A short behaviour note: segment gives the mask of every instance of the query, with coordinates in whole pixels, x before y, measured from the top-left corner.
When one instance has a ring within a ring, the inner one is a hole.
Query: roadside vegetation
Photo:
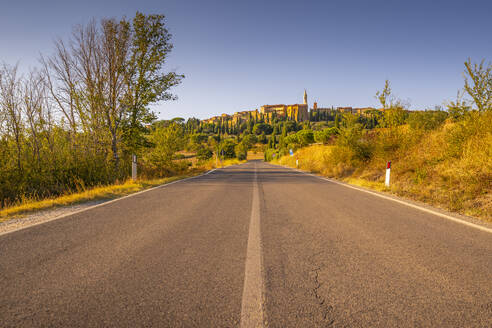
[[[285,144],[284,148],[273,149],[267,152],[269,159],[276,163],[296,167],[296,159],[300,169],[343,180],[347,182],[382,191],[389,191],[398,195],[421,201],[453,211],[482,218],[492,222],[492,65],[484,66],[484,62],[474,65],[468,60],[465,64],[465,86],[464,91],[470,100],[466,100],[463,92],[458,93],[457,100],[446,103],[446,110],[406,111],[402,103],[393,97],[388,81],[382,91],[375,94],[385,110],[376,127],[369,130],[357,115],[344,115],[337,133],[326,142],[314,144],[309,131],[288,135],[281,143]],[[390,189],[384,186],[386,161],[392,161]],[[288,149],[296,150],[294,156],[287,155]],[[304,148],[305,143],[311,144]]]
[[[17,65],[0,64],[0,218],[31,210],[70,204],[86,200],[116,197],[180,177],[190,176],[217,167],[240,163],[253,158],[294,166],[298,159],[300,168],[383,191],[385,163],[392,160],[391,192],[441,206],[450,210],[491,219],[492,151],[492,67],[484,61],[476,65],[469,60],[465,63],[465,83],[456,100],[446,103],[444,107],[417,111],[408,111],[408,105],[393,96],[388,80],[376,96],[382,107],[361,114],[345,113],[334,109],[312,110],[309,121],[300,122],[296,119],[258,113],[237,119],[224,115],[205,121],[194,118],[184,119],[158,120],[151,106],[161,101],[170,101],[177,98],[169,91],[181,82],[185,76],[166,70],[166,60],[173,47],[163,16],[138,13],[131,19],[104,19],[75,27],[70,38],[56,41],[51,54],[41,56],[39,66],[22,75]],[[133,154],[138,157],[138,181],[129,181]]]
[[[0,222],[21,215],[41,210],[51,209],[56,207],[72,205],[89,201],[102,200],[108,200],[124,196],[152,187],[172,182],[201,173],[201,171],[196,171],[184,176],[175,176],[166,178],[154,179],[150,180],[144,179],[140,179],[137,181],[128,180],[121,184],[113,184],[105,186],[101,186],[78,191],[68,194],[51,198],[47,198],[39,200],[34,198],[23,198],[18,203],[0,210]]]
[[[0,219],[33,210],[71,204],[88,200],[113,198],[182,177],[191,176],[212,168],[242,162],[246,157],[245,148],[236,148],[237,142],[229,140],[216,133],[196,134],[200,120],[191,119],[186,122],[179,118],[167,121],[158,121],[149,107],[157,102],[177,99],[169,90],[180,83],[185,76],[166,70],[166,60],[173,47],[170,34],[165,26],[164,15],[147,15],[137,12],[134,18],[92,20],[88,24],[74,27],[70,39],[55,41],[52,54],[40,56],[39,66],[23,74],[18,66],[0,62]],[[138,157],[138,181],[130,181],[132,154]],[[236,157],[236,150],[242,155]]]

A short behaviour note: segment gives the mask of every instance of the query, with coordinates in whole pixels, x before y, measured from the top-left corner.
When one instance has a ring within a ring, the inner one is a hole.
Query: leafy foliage
[[[492,110],[492,63],[488,63],[485,67],[485,60],[483,60],[478,64],[474,63],[473,64],[469,58],[465,63],[465,73],[464,71],[465,82],[464,89],[473,100],[479,111],[488,111]]]
[[[5,206],[26,197],[45,197],[64,193],[95,185],[112,183],[129,176],[132,153],[142,154],[152,145],[150,139],[156,139],[157,135],[149,136],[148,126],[156,117],[149,107],[158,101],[174,99],[169,90],[184,78],[174,72],[164,72],[166,58],[172,49],[171,36],[165,28],[163,16],[137,13],[133,20],[102,19],[98,23],[94,20],[85,25],[77,26],[68,41],[61,40],[55,41],[54,52],[51,56],[41,58],[41,69],[32,69],[27,76],[19,76],[17,67],[4,64],[0,67],[0,164],[0,206]],[[154,155],[155,160],[164,161],[163,143],[157,142],[158,147]]]

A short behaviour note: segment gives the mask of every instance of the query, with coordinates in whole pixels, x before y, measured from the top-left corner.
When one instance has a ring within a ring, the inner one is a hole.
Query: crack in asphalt
[[[319,280],[319,273],[321,269],[322,271],[322,266],[317,266],[313,271],[310,271],[314,273],[314,282],[315,286],[312,291],[318,303],[322,310],[323,320],[330,320],[326,323],[326,327],[333,327],[335,320],[333,317],[333,313],[334,309],[332,305],[328,304],[324,297],[319,293],[319,289],[321,288],[322,284]]]

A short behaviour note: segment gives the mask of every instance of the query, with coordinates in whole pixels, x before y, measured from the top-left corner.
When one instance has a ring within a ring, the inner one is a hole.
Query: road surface
[[[289,169],[256,161],[217,170],[205,175],[146,192],[60,219],[0,236],[0,327],[333,327],[492,327],[492,233],[459,223],[385,199]]]

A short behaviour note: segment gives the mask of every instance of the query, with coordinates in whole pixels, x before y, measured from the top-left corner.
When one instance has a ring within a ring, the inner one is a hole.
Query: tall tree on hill
[[[385,80],[385,84],[383,90],[379,91],[376,92],[376,96],[375,96],[379,101],[384,109],[390,108],[391,104],[391,89],[389,80]]]
[[[254,123],[252,119],[251,118],[248,122],[248,127],[247,127],[249,135],[250,134],[252,134],[254,125]]]
[[[335,119],[334,123],[335,122],[334,124],[336,128],[340,128],[340,119],[338,114],[335,114]]]
[[[272,142],[272,147],[270,147],[275,149],[276,147],[276,134],[274,131],[271,136]]]

